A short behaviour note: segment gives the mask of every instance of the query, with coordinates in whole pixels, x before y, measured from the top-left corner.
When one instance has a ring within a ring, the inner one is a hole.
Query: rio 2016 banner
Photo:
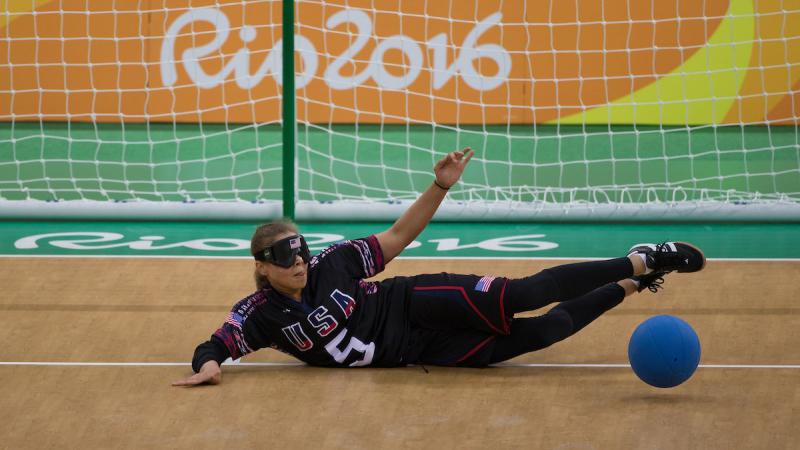
[[[297,1],[295,37],[298,120],[319,123],[620,123],[657,124],[754,123],[797,124],[800,107],[800,0],[678,0],[666,2],[639,2],[627,0],[543,1],[508,0],[399,2],[392,0]],[[142,2],[5,0],[7,14],[0,19],[4,41],[0,48],[0,120],[78,120],[89,121],[272,122],[280,119],[281,70],[281,3],[277,1],[234,0],[150,0]]]

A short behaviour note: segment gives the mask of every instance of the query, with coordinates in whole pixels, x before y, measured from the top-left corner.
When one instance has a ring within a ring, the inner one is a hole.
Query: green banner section
[[[713,258],[800,258],[800,224],[692,224],[670,225],[646,224],[532,224],[432,223],[402,255],[406,257],[462,257],[589,258],[622,256],[632,244],[670,240],[689,241],[703,248],[707,256]],[[247,257],[249,253],[249,239],[257,224],[247,223],[89,222],[37,222],[9,221],[0,223],[0,256],[46,255],[61,256],[126,256]],[[337,224],[308,223],[299,225],[314,253],[339,240],[361,237],[388,229],[389,223]]]

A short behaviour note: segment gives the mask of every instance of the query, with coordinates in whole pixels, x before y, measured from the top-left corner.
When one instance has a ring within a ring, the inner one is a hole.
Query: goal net
[[[280,1],[176,0],[124,1],[6,0],[0,27],[0,216],[103,216],[260,218],[280,216],[282,200],[295,202],[299,220],[393,219],[431,183],[433,163],[452,150],[470,146],[477,153],[460,182],[452,188],[438,218],[471,220],[610,219],[743,220],[800,219],[800,1],[713,0],[536,2],[519,0],[398,2],[385,0],[298,1],[295,5],[295,103],[296,107],[295,188],[289,193],[282,190],[282,34]]]

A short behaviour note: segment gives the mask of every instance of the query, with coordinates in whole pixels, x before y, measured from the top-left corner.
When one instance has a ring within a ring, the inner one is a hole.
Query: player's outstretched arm
[[[215,385],[220,383],[222,379],[222,373],[220,365],[215,360],[210,360],[205,362],[198,373],[184,379],[173,382],[171,386],[194,386],[202,384],[211,384]]]
[[[390,261],[415,239],[430,221],[446,194],[448,189],[459,180],[466,166],[474,154],[473,150],[468,147],[460,151],[450,152],[434,166],[435,181],[428,188],[401,216],[389,229],[376,235],[380,243],[385,262]]]

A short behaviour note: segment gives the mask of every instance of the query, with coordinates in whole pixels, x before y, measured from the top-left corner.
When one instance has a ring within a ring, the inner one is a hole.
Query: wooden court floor
[[[226,366],[222,385],[187,389],[170,387],[170,382],[191,373],[189,366],[148,365],[144,363],[189,362],[195,345],[216,330],[232,304],[252,290],[250,260],[152,259],[0,258],[0,449],[66,448],[332,448],[361,449],[391,448],[674,449],[800,449],[800,262],[744,262],[710,261],[704,273],[670,275],[663,292],[637,294],[578,334],[546,350],[520,357],[503,366],[484,369],[413,367],[393,369],[321,369],[298,365]],[[626,343],[636,324],[660,312],[678,315],[695,326],[703,346],[702,365],[796,365],[788,368],[702,368],[684,385],[668,390],[652,388],[639,381],[628,368],[568,367],[532,367],[524,364],[626,363]],[[385,276],[437,271],[522,276],[562,262],[529,260],[399,260],[390,264]],[[290,358],[271,350],[261,350],[243,362],[292,362]],[[24,365],[20,362],[133,363],[127,366]]]

